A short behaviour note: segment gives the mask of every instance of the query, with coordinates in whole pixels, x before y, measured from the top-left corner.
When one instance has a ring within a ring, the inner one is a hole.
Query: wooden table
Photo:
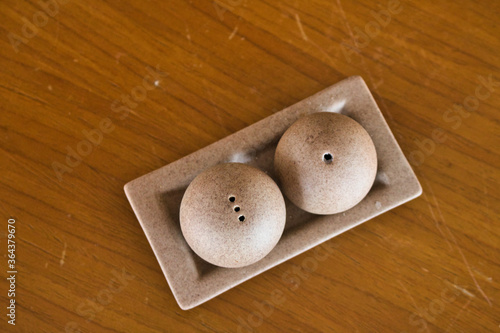
[[[0,2],[0,99],[1,180],[0,185],[2,276],[0,286],[1,332],[480,332],[498,332],[500,321],[500,258],[499,254],[500,104],[500,2],[496,1],[345,1],[295,1],[279,2],[247,0],[187,1],[70,1],[66,0],[20,1],[8,0]],[[424,195],[327,242],[335,251],[314,270],[303,264],[313,253],[304,253],[190,311],[182,311],[176,303],[150,247],[123,192],[124,183],[185,156],[354,74],[363,76],[423,186]],[[9,218],[15,230],[15,297],[9,297],[8,250]],[[7,324],[10,299],[15,299],[15,326]],[[282,296],[277,302],[272,291],[279,290]]]

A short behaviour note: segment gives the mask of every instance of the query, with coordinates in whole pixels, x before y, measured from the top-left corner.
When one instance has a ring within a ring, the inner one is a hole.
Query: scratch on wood
[[[312,40],[308,40],[309,44],[310,43],[317,48],[318,48],[321,53],[329,60],[330,60],[331,64],[334,64],[335,62],[333,58],[322,48],[316,43]]]
[[[451,239],[453,236],[451,233],[449,228],[447,227],[446,222],[442,213],[438,202],[437,201],[432,187],[431,184],[426,177],[422,176],[429,190],[432,197],[437,210],[441,219],[442,224],[445,226],[447,232]],[[432,209],[432,205],[431,204],[427,198],[426,194],[425,197],[430,209]],[[435,219],[436,225],[439,221],[439,219],[438,218],[437,220],[433,212],[434,221]]]
[[[433,274],[435,277],[443,281],[448,285],[458,290],[463,294],[468,297],[472,298],[476,298],[476,295],[471,292],[468,290],[458,285],[457,284],[457,276],[455,276],[455,281],[453,282],[451,282],[447,280],[442,278],[442,277],[435,274]]]
[[[355,44],[356,47],[358,47],[357,40],[355,39],[349,24],[344,10],[340,0],[337,0],[337,4],[339,8],[342,18],[346,27],[351,38]]]
[[[482,295],[491,308],[492,304],[491,301],[482,289],[476,279],[466,258],[462,250],[452,232],[447,225],[443,215],[440,209],[439,204],[437,200],[431,185],[424,176],[424,178],[428,186],[434,202],[442,220],[443,224],[449,233],[468,271],[478,291]]]
[[[305,41],[308,41],[308,39],[307,35],[306,35],[301,22],[300,17],[296,12],[295,14],[295,18],[300,32],[302,37]]]
[[[490,275],[490,277],[486,275],[474,268],[473,267],[473,272],[474,270],[475,274],[480,276],[486,280],[487,282],[492,283],[493,279]]]
[[[360,262],[357,261],[353,258],[342,251],[338,249],[336,250],[339,252],[349,259],[356,263],[357,265],[361,265]]]
[[[121,52],[117,52],[115,56],[116,64],[119,64],[120,62],[120,58],[124,56],[125,56],[125,57],[129,55],[126,54]]]
[[[228,38],[230,40],[235,36],[238,30],[238,27],[236,26],[231,33]]]
[[[414,307],[418,313],[421,318],[422,316],[420,309],[417,305],[415,300],[404,285],[400,280],[397,280],[397,281],[401,286],[410,299]],[[429,332],[427,325],[425,325],[426,330]]]
[[[343,22],[356,48],[359,50],[359,46],[356,38],[355,38],[342,5],[340,0],[337,0],[337,4],[339,8]],[[371,82],[374,85],[373,90],[376,94],[379,98],[381,95],[378,90],[378,84],[376,85],[375,81],[364,60],[361,56],[361,63]],[[383,108],[384,114],[386,114],[392,122],[394,120],[392,115],[389,110],[385,102],[384,98],[380,98]],[[397,126],[394,131],[397,135],[399,132]],[[383,81],[383,78],[380,79]]]
[[[460,291],[465,295],[472,298],[473,298],[477,297],[466,289],[455,284],[452,284],[454,288]]]
[[[485,299],[491,308],[492,304],[491,301],[481,288],[471,270],[471,268],[467,260],[457,242],[455,238],[453,236],[453,239],[458,250],[470,275],[475,284],[477,289]]]
[[[428,198],[428,197],[424,191],[423,196],[430,211],[431,215],[436,227],[440,233],[442,237],[443,238],[444,238],[450,249],[451,250],[453,250],[453,248],[451,244],[439,225],[439,222],[436,216]]]
[[[446,332],[450,332],[448,331],[452,328],[456,321],[464,310],[468,307],[472,300],[473,299],[469,299],[464,305],[461,309],[457,314],[453,320],[448,326],[446,330]]]
[[[57,256],[55,254],[51,253],[46,250],[42,248],[36,244],[27,240],[28,239],[23,239],[22,241],[40,250],[41,251],[54,257],[57,258]]]
[[[213,99],[212,93],[209,89],[207,84],[205,80],[202,81],[202,82],[205,89],[208,95],[208,100],[209,102],[215,110],[216,111],[215,113],[217,117],[218,121],[218,123],[225,131],[226,129],[226,128],[223,123],[220,115],[220,111]]]
[[[66,253],[67,245],[67,244],[68,243],[64,242],[64,247],[62,252],[60,262],[59,260],[60,266],[63,266],[65,262]]]

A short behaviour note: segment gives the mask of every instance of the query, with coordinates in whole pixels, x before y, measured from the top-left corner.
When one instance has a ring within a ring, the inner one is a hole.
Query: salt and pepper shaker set
[[[203,259],[217,266],[232,268],[250,265],[262,259],[273,249],[280,239],[286,223],[286,208],[283,194],[296,206],[310,213],[324,215],[340,213],[354,207],[368,194],[374,182],[377,170],[377,154],[371,137],[359,123],[347,116],[329,112],[317,112],[301,118],[291,125],[281,138],[275,151],[274,166],[280,188],[269,176],[259,169],[240,163],[226,163],[217,165],[198,175],[187,188],[180,205],[180,223],[183,236],[193,251]]]

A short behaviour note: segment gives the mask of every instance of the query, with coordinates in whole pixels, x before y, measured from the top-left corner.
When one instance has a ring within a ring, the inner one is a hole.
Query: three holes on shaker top
[[[333,158],[332,154],[330,153],[325,153],[323,156],[323,160],[326,164],[330,164],[332,162]]]
[[[245,217],[244,215],[240,215],[238,218],[239,221],[241,222],[245,221]],[[235,202],[236,200],[235,196],[231,196],[228,198],[230,202]],[[236,212],[238,212],[242,209],[238,206],[234,206],[233,209]]]

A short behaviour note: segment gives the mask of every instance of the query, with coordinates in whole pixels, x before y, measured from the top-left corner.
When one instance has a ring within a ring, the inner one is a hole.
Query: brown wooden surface
[[[67,1],[45,18],[37,1],[1,1],[0,6],[0,113],[1,167],[0,190],[2,274],[0,295],[1,332],[231,332],[235,331],[290,332],[499,332],[500,319],[499,137],[500,75],[500,1],[416,1],[388,2],[324,0],[275,2],[247,0],[188,1]],[[190,311],[180,311],[146,239],[123,193],[124,183],[193,152],[353,74],[365,78],[389,124],[422,183],[424,195],[325,243],[333,251],[326,259],[308,251]],[[7,218],[15,217],[17,244],[16,327],[7,324]],[[87,144],[85,132],[98,128],[106,132],[97,146]],[[372,13],[392,9],[390,22],[381,27]],[[68,148],[82,152],[92,149],[81,161],[67,160]],[[129,100],[129,110],[115,100],[131,94],[143,101]],[[148,76],[147,66],[160,68],[155,78]],[[39,28],[29,30],[34,15]],[[59,178],[53,166],[66,170]]]

